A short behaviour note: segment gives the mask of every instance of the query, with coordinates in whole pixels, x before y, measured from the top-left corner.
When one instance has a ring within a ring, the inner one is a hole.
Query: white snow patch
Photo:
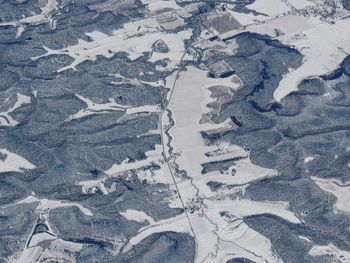
[[[73,253],[79,251],[83,248],[83,244],[62,240],[62,239],[55,237],[48,248],[44,249],[40,246],[27,247],[19,254],[12,256],[9,260],[10,263],[35,263],[44,261],[48,259],[54,259],[58,262],[66,262],[77,263]],[[67,250],[73,252],[72,254],[68,253],[67,254]],[[46,240],[51,239],[45,236]],[[32,238],[36,239],[36,235]],[[39,237],[43,239],[43,236]]]
[[[241,219],[246,216],[256,215],[263,214],[271,214],[276,215],[292,223],[298,224],[301,223],[300,219],[296,217],[294,213],[288,210],[289,206],[288,202],[257,201],[253,201],[244,199],[239,199],[233,200],[229,199],[221,200],[214,200],[216,201],[206,199],[205,202],[208,206],[219,214],[219,212],[226,211]]]
[[[40,199],[32,195],[16,203],[17,204],[31,203],[35,203],[38,202],[38,209],[43,210],[51,210],[64,207],[70,207],[74,206],[80,208],[81,212],[88,216],[93,216],[93,213],[88,209],[81,205],[77,203],[67,202],[59,200],[51,200],[43,198],[44,199]]]
[[[300,239],[305,240],[305,241],[310,243],[312,241],[308,238],[303,236],[298,236]]]
[[[220,80],[209,78],[206,72],[193,67],[188,67],[187,71],[181,72],[179,79],[177,81],[176,88],[173,92],[173,96],[169,106],[169,108],[173,113],[173,117],[175,121],[175,125],[169,132],[173,139],[172,143],[174,150],[180,154],[176,161],[179,164],[180,168],[186,170],[189,176],[193,178],[200,176],[202,168],[200,164],[205,161],[205,154],[208,150],[202,137],[200,131],[204,130],[205,124],[199,124],[203,114],[212,111],[206,105],[212,101],[208,87],[219,85],[235,88],[235,83],[231,82],[230,78]]]
[[[217,145],[207,146],[200,133],[205,130],[217,128],[223,128],[222,124],[200,123],[203,115],[211,110],[206,105],[213,101],[209,87],[216,86],[229,86],[233,91],[240,88],[240,84],[233,82],[230,78],[224,79],[209,79],[206,72],[190,66],[186,71],[180,73],[169,105],[175,125],[168,131],[172,138],[171,144],[174,150],[175,161],[180,170],[185,170],[192,180],[184,179],[176,177],[177,185],[181,196],[186,206],[195,208],[194,212],[188,215],[192,225],[197,247],[197,253],[195,262],[226,262],[233,254],[251,259],[256,262],[282,262],[274,253],[269,240],[252,229],[242,222],[243,216],[267,213],[275,214],[293,223],[300,223],[299,219],[288,209],[288,204],[280,202],[256,202],[248,200],[234,200],[229,197],[232,191],[212,192],[207,185],[208,181],[220,182],[227,184],[247,184],[257,179],[277,175],[276,171],[255,166],[249,161],[249,153],[240,147],[231,145],[225,141]],[[232,166],[237,171],[235,175],[212,172],[202,176],[202,163],[213,161],[226,160],[237,157],[243,157]],[[167,223],[167,229],[177,229],[175,221],[170,227]],[[231,219],[221,216],[221,212],[228,212]],[[138,235],[132,242],[140,242],[142,236]],[[186,230],[192,233],[192,229],[184,228],[178,228],[182,230]],[[171,88],[174,81],[167,87]],[[160,226],[155,229],[160,231]],[[150,229],[148,234],[153,233]],[[146,237],[144,232],[142,238]]]
[[[17,100],[15,104],[9,109],[7,111],[1,112],[0,113],[0,126],[11,126],[13,127],[19,124],[13,117],[11,117],[10,113],[19,108],[23,105],[25,104],[29,104],[31,100],[32,99],[28,96],[17,93]]]
[[[154,62],[160,59],[166,58],[170,60],[167,69],[171,69],[176,67],[180,61],[185,49],[184,40],[190,38],[192,34],[191,30],[181,31],[177,33],[168,33],[159,31],[157,24],[151,21],[153,19],[146,19],[125,24],[123,28],[118,30],[114,31],[109,35],[96,31],[85,34],[93,39],[89,42],[79,39],[79,43],[62,49],[54,50],[44,47],[47,53],[33,58],[34,60],[51,55],[68,55],[74,59],[73,63],[58,70],[60,72],[69,69],[76,69],[76,66],[87,60],[95,61],[99,55],[109,58],[120,52],[125,52],[129,54],[128,57],[131,60],[135,60],[140,57],[146,52],[151,51],[153,45],[156,40],[161,39],[168,45],[170,51],[161,55],[157,53],[157,58],[150,58],[150,61]]]
[[[340,63],[349,53],[350,49],[348,44],[350,40],[350,32],[348,29],[350,26],[350,21],[347,19],[335,21],[335,24],[332,24],[321,22],[316,18],[309,18],[308,20],[313,26],[305,29],[301,28],[300,32],[295,35],[291,35],[287,34],[281,37],[282,42],[292,45],[298,49],[303,54],[304,58],[303,64],[298,68],[287,73],[280,83],[274,94],[275,100],[280,101],[284,96],[297,89],[299,83],[304,79],[314,76],[325,74],[337,68]]]
[[[155,145],[155,150],[152,150],[145,153],[147,159],[131,162],[127,159],[120,164],[116,164],[112,165],[112,167],[105,171],[106,176],[95,180],[90,180],[78,182],[77,184],[82,186],[83,193],[95,193],[98,189],[105,188],[104,194],[108,194],[109,192],[113,192],[113,189],[108,189],[103,185],[108,178],[121,176],[126,175],[132,170],[135,171],[140,181],[144,180],[148,183],[156,184],[157,183],[172,185],[173,181],[168,167],[164,160],[162,153],[162,149],[161,145]],[[153,164],[159,165],[160,169],[156,170],[152,170],[147,167]]]
[[[9,151],[5,149],[0,149],[0,154],[4,155],[6,156],[4,160],[0,160],[0,172],[23,172],[26,170],[33,169],[37,167],[24,158],[17,154]]]
[[[59,7],[57,1],[55,0],[48,0],[44,1],[46,2],[44,6],[40,8],[42,13],[38,14],[34,14],[31,16],[26,17],[22,18],[17,21],[14,21],[0,22],[0,27],[3,26],[9,26],[18,27],[18,30],[16,36],[17,38],[20,37],[23,32],[24,32],[25,28],[24,26],[29,24],[34,25],[38,25],[46,23],[53,27],[55,26],[55,22],[52,18],[52,14],[56,11],[57,11]]]
[[[192,12],[197,9],[198,3],[193,3],[189,4],[184,7],[179,6],[176,1],[152,0],[142,0],[142,2],[146,7],[146,16],[152,17],[158,24],[161,27],[168,30],[172,30],[184,25],[185,23],[185,18],[188,18],[192,16]]]
[[[331,243],[329,245],[325,246],[319,246],[317,245],[312,247],[310,251],[309,252],[310,255],[315,256],[325,255],[329,255],[333,257],[335,261],[333,262],[350,262],[350,252],[343,250],[340,249]]]
[[[81,110],[73,115],[70,115],[66,120],[69,121],[81,118],[92,115],[99,114],[103,114],[108,113],[114,111],[121,111],[125,113],[118,121],[121,122],[125,119],[132,117],[128,115],[136,115],[140,113],[153,113],[160,112],[160,105],[147,105],[139,106],[135,107],[126,105],[118,104],[114,98],[110,98],[108,103],[96,103],[87,98],[77,94],[74,95],[77,97],[87,105],[87,107]]]
[[[42,232],[44,233],[38,233],[32,236],[29,246],[29,247],[33,247],[37,246],[42,242],[46,240],[53,240],[57,238],[56,236],[48,234],[49,233]]]
[[[227,10],[243,27],[251,25],[258,25],[285,15],[285,14],[290,12],[292,10],[291,6],[287,5],[285,1],[274,0],[268,1],[261,0],[257,0],[246,7],[253,10],[263,14],[254,15],[253,13],[241,13],[234,11],[235,4],[227,4]]]
[[[283,77],[274,93],[274,98],[279,101],[288,94],[293,91],[297,90],[299,83],[306,78],[318,76],[328,73],[337,68],[340,63],[350,52],[350,48],[348,44],[350,40],[350,32],[348,29],[350,26],[350,19],[339,19],[334,21],[334,24],[322,21],[317,17],[306,17],[292,13],[284,16],[275,17],[274,19],[268,19],[262,23],[260,18],[253,18],[261,22],[251,21],[244,22],[240,21],[241,16],[244,18],[248,15],[242,14],[235,14],[240,23],[247,26],[243,29],[238,29],[228,32],[221,36],[223,38],[247,31],[254,32],[261,34],[267,34],[278,39],[283,43],[297,49],[303,56],[303,64],[296,69],[292,69]],[[277,30],[282,33],[277,36]]]
[[[111,111],[123,111],[126,107],[125,105],[117,104],[114,98],[110,98],[110,102],[104,103],[96,103],[87,98],[77,94],[74,95],[87,105],[87,108],[81,110],[75,114],[68,117],[68,120],[72,120],[95,114],[100,114],[107,113]]]
[[[303,9],[307,7],[313,7],[317,5],[317,3],[312,1],[313,0],[288,0],[289,3],[293,5],[296,9],[301,10],[299,9]]]
[[[348,182],[345,184],[335,179],[324,179],[315,177],[311,177],[315,182],[321,189],[330,193],[334,195],[337,199],[337,201],[334,206],[334,212],[341,212],[350,213],[350,183]]]
[[[291,10],[289,6],[286,5],[285,1],[277,0],[271,0],[267,1],[263,0],[256,0],[251,4],[246,6],[248,8],[267,15],[270,17],[276,17],[283,14],[288,12]]]
[[[286,210],[288,204],[281,202],[254,202],[246,200],[237,200],[235,201],[229,200],[222,202],[222,200],[214,201],[204,200],[208,206],[207,210],[210,220],[214,220],[218,227],[217,229],[202,215],[197,212],[189,215],[197,240],[200,245],[198,247],[196,262],[225,262],[231,258],[233,254],[255,260],[255,262],[282,262],[279,258],[274,255],[270,241],[255,231],[249,228],[242,220],[243,216],[265,213],[273,213],[293,222],[298,223],[300,222],[292,213]],[[122,252],[126,252],[152,234],[166,231],[183,232],[188,233],[192,236],[192,231],[185,214],[182,214],[175,217],[155,222],[139,230],[137,235],[131,238],[129,242]],[[233,213],[222,216],[218,212],[230,210]],[[219,235],[220,241],[216,238],[215,231]],[[212,248],[218,247],[217,253]],[[235,211],[241,211],[236,215]]]
[[[126,114],[136,114],[144,112],[151,113],[160,112],[160,106],[158,105],[143,105],[145,106],[131,107],[126,109]]]
[[[154,224],[155,222],[153,218],[148,215],[145,212],[141,211],[140,211],[128,209],[124,212],[119,212],[120,214],[128,220],[133,221],[140,223],[145,223],[143,222],[147,221],[151,224]]]
[[[155,233],[159,233],[167,231],[171,231],[183,233],[191,233],[190,227],[187,220],[186,215],[183,213],[179,215],[172,218],[161,220],[157,222],[154,222],[147,226],[142,228],[138,231],[138,234],[130,239],[128,244],[127,244],[123,250],[124,253],[129,251],[136,245],[149,236]]]
[[[315,159],[315,157],[311,156],[309,156],[304,159],[304,163],[308,163]]]

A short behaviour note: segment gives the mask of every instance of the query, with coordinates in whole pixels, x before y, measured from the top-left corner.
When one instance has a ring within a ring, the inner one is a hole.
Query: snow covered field
[[[0,262],[22,263],[33,262],[77,262],[209,263],[268,262],[287,263],[350,262],[350,185],[350,126],[349,122],[350,110],[350,4],[345,0],[274,0],[228,1],[130,0],[57,1],[53,0],[18,1],[0,2]]]

